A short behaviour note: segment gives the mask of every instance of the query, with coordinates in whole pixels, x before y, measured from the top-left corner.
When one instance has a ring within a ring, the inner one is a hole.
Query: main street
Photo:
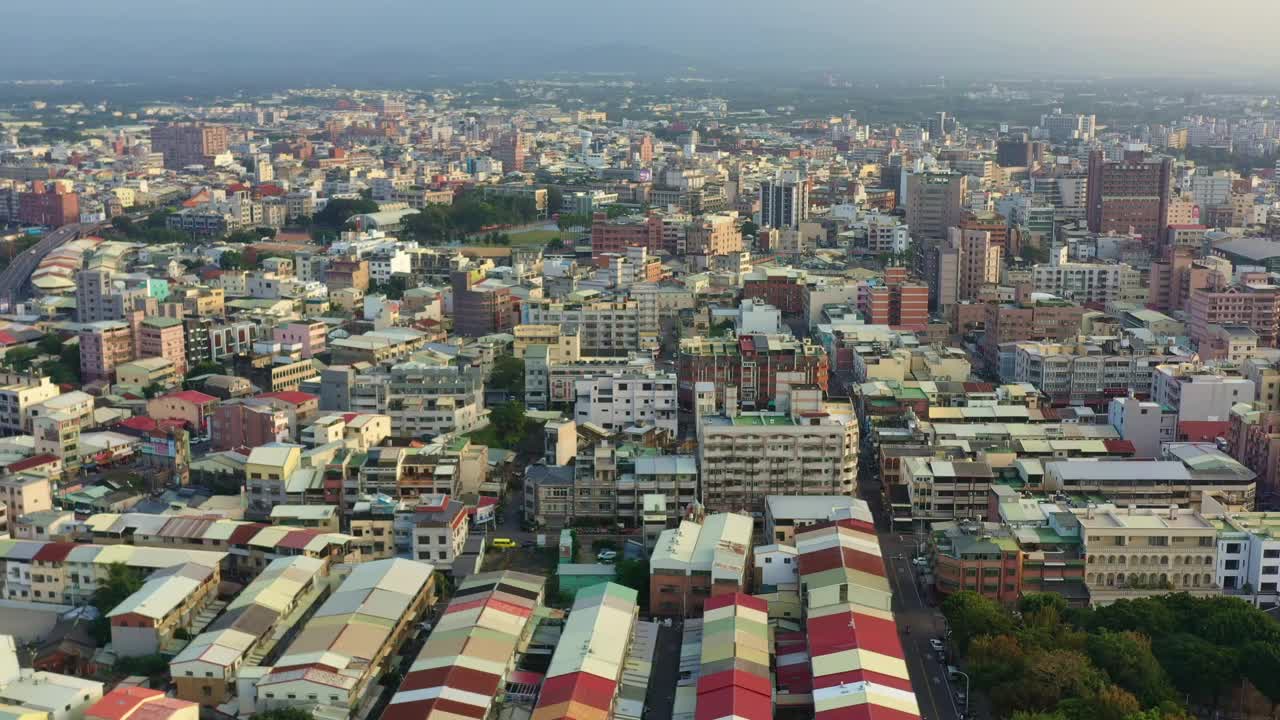
[[[71,240],[77,238],[82,231],[94,229],[93,225],[71,224],[61,227],[49,233],[33,246],[14,258],[6,268],[0,272],[0,299],[7,299],[11,302],[17,302],[26,298],[27,283],[39,262],[50,252]]]
[[[945,626],[941,612],[929,604],[930,590],[921,586],[917,570],[910,560],[917,554],[915,536],[892,532],[889,515],[882,506],[879,479],[874,476],[873,468],[869,466],[860,474],[859,491],[874,513],[882,553],[894,596],[894,611],[906,661],[922,718],[929,720],[959,720],[964,703],[956,703],[954,690],[963,689],[963,679],[956,688],[948,677],[947,666],[929,646],[930,638],[944,638]]]

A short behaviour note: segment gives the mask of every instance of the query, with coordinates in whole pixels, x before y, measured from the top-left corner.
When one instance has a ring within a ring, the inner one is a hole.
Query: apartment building
[[[936,278],[936,286],[940,288],[955,286],[955,297],[940,297],[938,302],[940,307],[948,306],[957,301],[975,300],[984,286],[996,284],[999,280],[1004,249],[993,240],[991,232],[985,230],[948,227],[947,243],[939,248],[938,252],[948,258],[938,262],[939,272],[949,276]],[[955,273],[954,279],[948,275],[953,268]]]
[[[1214,584],[1222,588],[1224,592],[1264,608],[1280,606],[1280,514],[1273,512],[1242,512],[1217,515],[1208,519],[1217,529],[1217,561]]]
[[[1092,606],[1107,605],[1122,599],[1132,599],[1173,592],[1184,592],[1199,596],[1218,595],[1222,590],[1215,580],[1217,560],[1217,528],[1195,510],[1172,507],[1163,509],[1124,507],[1102,505],[1072,511],[1080,525],[1086,568],[1085,582]]]
[[[531,299],[521,304],[521,323],[539,325],[567,325],[577,327],[580,334],[579,342],[581,350],[585,355],[600,356],[617,356],[643,349],[639,329],[639,305],[635,300],[612,301],[562,302],[544,299],[538,300]]]
[[[1142,273],[1125,263],[1101,263],[1065,262],[1066,247],[1062,247],[1050,255],[1052,262],[1048,264],[1036,264],[1032,269],[1032,287],[1035,292],[1048,293],[1081,304],[1105,305],[1114,302],[1144,303],[1150,292],[1143,285]]]
[[[651,357],[633,355],[616,357],[582,357],[558,362],[550,359],[555,354],[551,345],[531,345],[525,353],[525,403],[527,407],[535,409],[564,406],[577,400],[577,380],[618,373],[630,372],[647,373],[654,372],[654,363]]]
[[[1190,338],[1198,344],[1211,344],[1215,330],[1213,326],[1238,325],[1246,326],[1257,335],[1257,342],[1260,347],[1275,347],[1280,336],[1280,287],[1253,280],[1245,284],[1234,284],[1225,286],[1213,285],[1191,290],[1189,294],[1187,331]]]
[[[30,430],[30,409],[59,395],[61,391],[48,377],[15,373],[0,373],[0,434],[11,435],[26,433]]]
[[[466,433],[481,427],[487,420],[488,414],[483,401],[484,381],[478,369],[454,367],[432,367],[414,363],[401,363],[384,372],[366,372],[351,378],[349,411],[385,415],[391,418],[391,434],[398,437],[432,437],[447,433]]]
[[[1164,229],[1171,199],[1173,158],[1148,158],[1142,150],[1127,150],[1122,160],[1108,160],[1100,149],[1089,153],[1087,193],[1087,218],[1089,230],[1098,233],[1115,232],[1119,233],[1136,232],[1149,244],[1157,243]]]
[[[762,410],[778,399],[780,386],[787,382],[790,386],[816,386],[826,392],[829,380],[829,358],[823,347],[807,339],[801,340],[781,335],[749,334],[733,339],[723,339],[700,337],[681,339],[677,360],[678,396],[681,407],[692,408],[697,383],[715,383],[717,406],[724,407],[726,388],[738,388],[738,398],[744,408]]]
[[[118,365],[133,360],[135,356],[135,345],[132,327],[126,323],[103,321],[83,326],[79,333],[80,363],[82,378],[86,383],[102,380],[110,381],[114,379],[114,370]]]
[[[0,499],[4,504],[7,517],[14,520],[28,514],[52,510],[52,484],[49,477],[43,477],[37,474],[27,474],[11,468],[8,475],[0,476]]]
[[[1255,386],[1253,382],[1242,377],[1222,374],[1196,364],[1188,363],[1170,364],[1157,365],[1152,378],[1152,400],[1177,411],[1179,423],[1194,421],[1216,422],[1225,424],[1229,422],[1231,408],[1237,403],[1253,401],[1255,394]]]
[[[412,552],[415,559],[432,564],[436,569],[447,572],[452,571],[454,561],[462,554],[470,528],[468,509],[464,503],[447,495],[431,495],[418,497],[418,503],[412,510],[413,533],[412,538]]]
[[[141,357],[161,357],[170,361],[179,375],[185,375],[187,366],[184,328],[182,320],[165,317],[150,317],[143,320],[140,327],[139,353]]]
[[[576,380],[575,420],[579,423],[589,422],[611,431],[637,426],[653,426],[669,432],[673,438],[677,432],[676,378],[675,373],[642,372],[623,372]]]
[[[1055,343],[1047,342],[1016,342],[1013,376],[1006,379],[1021,383],[1030,383],[1054,401],[1063,404],[1084,404],[1101,401],[1108,397],[1131,391],[1146,396],[1151,394],[1156,367],[1172,359],[1166,354],[1147,354],[1128,344],[1123,344],[1115,339],[1100,339],[1096,341],[1086,337],[1082,342]]]
[[[995,474],[988,462],[938,460],[921,457],[903,458],[901,471],[911,504],[913,520],[931,521],[980,518],[986,515],[989,494]]]
[[[750,515],[731,512],[709,514],[699,522],[684,520],[677,527],[664,530],[660,535],[650,560],[649,612],[655,617],[691,618],[702,617],[704,604],[708,598],[745,591],[750,566],[753,521]]]
[[[1020,304],[992,303],[982,303],[982,320],[985,330],[981,340],[982,358],[989,370],[998,371],[1000,367],[1000,346],[1006,343],[1031,340],[1047,340],[1061,342],[1076,338],[1085,309],[1076,304],[1057,299],[1036,299]]]
[[[746,412],[702,417],[698,427],[698,454],[704,504],[712,512],[746,511],[764,513],[767,495],[853,495],[858,463],[858,422],[851,417],[819,411],[787,414],[774,412]]]

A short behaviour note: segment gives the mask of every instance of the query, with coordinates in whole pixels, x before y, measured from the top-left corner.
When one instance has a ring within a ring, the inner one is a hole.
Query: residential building
[[[1030,341],[1015,343],[1014,373],[1007,380],[1020,383],[1030,383],[1057,404],[1095,404],[1131,391],[1144,396],[1150,396],[1156,367],[1172,359],[1170,355],[1154,352],[1142,353],[1130,344],[1111,338],[1085,338],[1078,342],[1055,343]]]
[[[139,353],[141,357],[161,357],[170,361],[178,375],[185,375],[187,367],[184,326],[182,320],[165,317],[150,317],[143,320],[140,327]]]
[[[906,180],[906,222],[917,242],[940,241],[946,238],[950,228],[959,226],[964,217],[965,198],[968,189],[967,176],[959,173],[911,173]]]
[[[152,127],[150,136],[152,151],[163,154],[165,169],[181,170],[190,165],[201,165],[210,170],[213,166],[215,157],[229,151],[229,136],[227,127],[214,125],[194,124],[171,124]]]
[[[419,496],[417,505],[411,509],[413,526],[412,545],[413,558],[430,563],[436,568],[446,572],[452,571],[455,560],[462,554],[470,528],[470,523],[467,505],[445,494]]]
[[[180,421],[195,434],[205,436],[209,435],[209,423],[219,404],[218,398],[197,391],[185,390],[155,397],[147,402],[147,415],[154,420],[172,419]]]
[[[1223,374],[1202,366],[1190,363],[1161,364],[1155,368],[1152,381],[1152,400],[1177,412],[1178,422],[1201,421],[1222,423],[1224,431],[1229,420],[1231,408],[1238,403],[1254,401],[1255,387],[1253,382],[1240,376]]]
[[[1259,347],[1276,347],[1280,337],[1280,287],[1248,278],[1249,282],[1224,286],[1215,284],[1191,290],[1188,306],[1187,332],[1190,338],[1198,344],[1213,345],[1214,325],[1241,325],[1247,327],[1257,335],[1257,342]]]
[[[9,470],[10,474],[0,476],[0,500],[3,501],[8,518],[14,520],[33,513],[53,510],[51,478]]]
[[[133,331],[130,325],[122,322],[110,322],[104,321],[92,323],[83,327],[79,334],[80,356],[80,365],[82,380],[87,383],[102,380],[110,381],[114,379],[116,366],[135,359],[135,347]]]
[[[774,178],[763,181],[760,187],[760,226],[781,229],[796,229],[809,218],[809,181],[801,171],[791,170],[782,170]]]
[[[355,565],[337,588],[296,634],[272,667],[264,668],[265,673],[256,679],[254,699],[241,698],[241,707],[248,706],[258,712],[285,707],[307,707],[348,714],[359,708],[370,690],[377,690],[376,680],[387,670],[402,644],[409,638],[420,615],[435,602],[436,591],[432,565],[396,558]]]
[[[30,430],[30,409],[59,395],[61,391],[48,377],[15,373],[0,373],[0,434],[7,435],[23,434]]]
[[[180,379],[171,361],[162,357],[152,357],[123,363],[116,366],[116,380],[119,385],[133,386],[139,389],[154,388],[169,389],[177,385]]]
[[[670,528],[662,532],[650,558],[650,613],[656,617],[695,618],[703,616],[703,607],[708,598],[745,591],[751,562],[750,558],[753,520],[750,515],[738,513],[714,513],[706,516],[701,523],[684,520],[675,528]]]
[[[1046,459],[1043,463],[1043,486],[1046,491],[1079,498],[1100,497],[1116,505],[1164,508],[1174,505],[1182,507],[1199,507],[1205,497],[1212,497],[1224,507],[1235,510],[1252,509],[1255,502],[1255,472],[1210,445],[1191,443],[1167,444],[1159,460],[1090,460],[1080,459],[1058,460]]]
[[[560,302],[549,300],[530,300],[521,305],[521,323],[548,326],[577,326],[580,336],[579,341],[582,354],[594,356],[616,356],[643,349],[639,329],[639,305],[635,300],[617,301]]]
[[[1133,444],[1138,458],[1157,458],[1161,456],[1164,443],[1172,442],[1178,439],[1178,417],[1177,413],[1156,402],[1140,400],[1131,395],[1113,398],[1108,405],[1108,421],[1120,434],[1121,438]]]
[[[886,325],[894,328],[913,329],[923,329],[929,321],[929,286],[908,281],[906,269],[899,267],[887,267],[882,280],[866,283],[859,294],[858,309],[863,314],[865,322],[870,325]]]
[[[84,720],[199,720],[199,705],[184,700],[167,697],[164,692],[138,686],[127,686],[121,684],[85,710]]]
[[[940,270],[954,266],[956,270],[956,299],[962,301],[977,299],[981,287],[995,284],[999,281],[1003,248],[993,242],[992,235],[989,231],[954,227],[947,230],[947,244],[939,248],[940,253],[955,254],[955,262],[939,263]],[[939,278],[939,288],[945,283]]]
[[[678,396],[681,407],[692,408],[696,384],[704,382],[715,383],[717,406],[726,407],[725,388],[737,388],[742,407],[752,409],[765,409],[776,403],[788,387],[815,386],[827,392],[829,376],[829,359],[823,348],[807,339],[798,341],[791,336],[753,334],[727,340],[703,337],[681,339],[677,358]]]
[[[858,423],[854,418],[820,410],[811,411],[794,408],[791,414],[772,412],[749,412],[703,416],[698,425],[698,452],[702,483],[703,503],[712,512],[744,511],[763,513],[767,495],[853,495],[858,463]]]
[[[216,598],[220,575],[218,568],[190,562],[153,572],[141,587],[107,614],[110,623],[112,647],[118,657],[136,657],[156,655],[163,650],[172,650],[178,632],[186,632],[203,609]]]
[[[575,421],[581,423],[590,422],[611,431],[637,426],[653,426],[669,432],[673,438],[677,432],[676,380],[675,373],[639,372],[623,372],[576,380]]]

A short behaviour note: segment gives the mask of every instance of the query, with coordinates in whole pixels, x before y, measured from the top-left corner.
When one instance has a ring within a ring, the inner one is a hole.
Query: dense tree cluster
[[[995,717],[1025,720],[1154,720],[1189,717],[1182,699],[1215,709],[1224,697],[1248,681],[1275,705],[1280,703],[1280,624],[1244,601],[1232,598],[1196,598],[1184,593],[1124,601],[1096,609],[1068,609],[1061,595],[1027,595],[1015,613],[975,593],[963,592],[950,596],[943,605],[954,647],[967,663],[975,690],[986,692]]]
[[[429,205],[416,214],[405,217],[404,222],[405,234],[422,241],[443,242],[462,241],[469,235],[479,232],[486,228],[527,223],[537,219],[538,212],[532,199],[521,197],[487,196],[472,193],[458,197],[452,205]]]

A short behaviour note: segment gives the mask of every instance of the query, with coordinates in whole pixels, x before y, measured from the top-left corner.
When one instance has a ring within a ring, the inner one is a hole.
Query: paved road
[[[890,532],[887,513],[881,507],[878,478],[865,472],[859,483],[861,493],[875,514],[881,549],[894,593],[894,610],[900,633],[909,626],[910,634],[901,634],[904,653],[922,717],[927,720],[958,720],[963,703],[958,708],[953,691],[963,688],[963,679],[954,689],[949,679],[945,664],[929,646],[930,638],[943,638],[945,628],[941,612],[931,605],[931,589],[922,586],[917,572],[911,562],[916,546],[914,535]]]
[[[90,231],[97,227],[93,225],[70,224],[59,228],[49,233],[36,244],[16,257],[11,262],[0,274],[0,298],[8,298],[13,302],[24,300],[28,294],[28,282],[32,273],[38,264],[48,253],[75,238],[82,232]]]

